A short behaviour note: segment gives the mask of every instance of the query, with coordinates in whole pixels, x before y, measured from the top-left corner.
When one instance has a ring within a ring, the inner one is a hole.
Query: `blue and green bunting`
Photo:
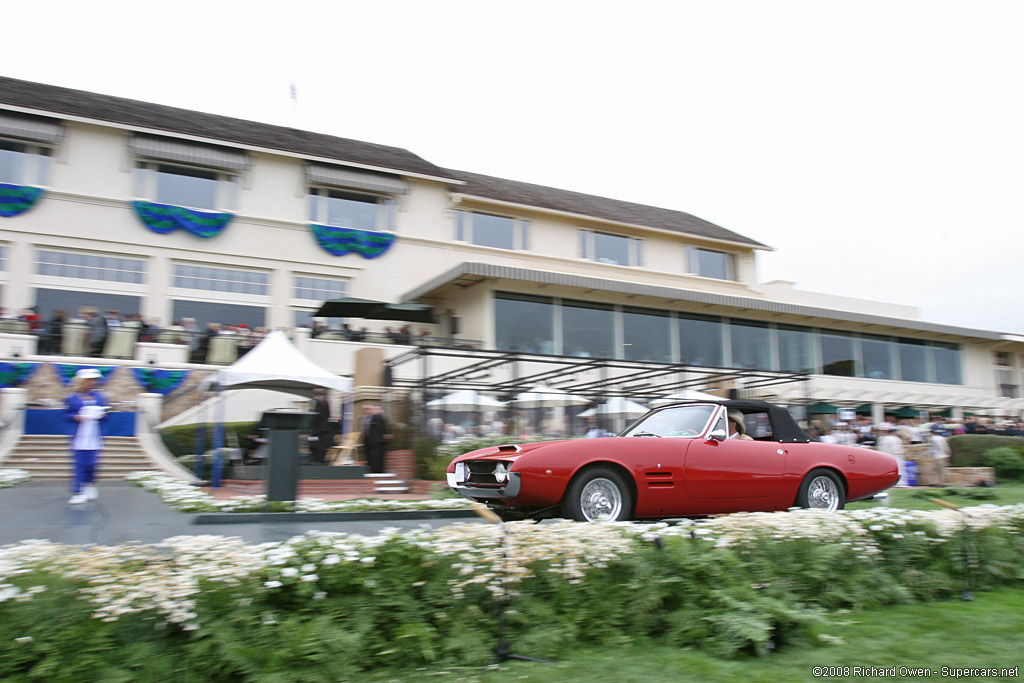
[[[28,380],[38,367],[40,363],[34,363],[22,362],[18,363],[10,362],[0,362],[0,388],[16,387]]]
[[[375,258],[386,252],[393,242],[395,237],[393,233],[378,232],[313,224],[311,228],[319,245],[331,254],[337,256],[355,252],[366,258]]]
[[[149,229],[160,234],[166,234],[179,229],[183,229],[201,238],[210,238],[219,235],[233,218],[232,213],[205,212],[172,205],[140,201],[134,201],[133,205],[138,216]]]
[[[79,370],[89,368],[99,370],[102,377],[97,380],[97,385],[102,387],[108,380],[110,375],[116,370],[117,366],[102,366],[88,365],[66,364],[54,364],[57,375],[64,385],[68,385],[74,379],[76,374]]]
[[[0,216],[7,217],[16,216],[30,209],[43,194],[42,188],[4,183],[0,183]]]
[[[139,384],[151,393],[159,393],[166,396],[182,386],[189,375],[189,370],[168,370],[146,367],[141,368],[134,368],[134,373]]]

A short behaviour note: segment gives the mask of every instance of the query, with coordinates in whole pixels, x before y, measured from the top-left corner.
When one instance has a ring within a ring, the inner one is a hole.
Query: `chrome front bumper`
[[[491,486],[485,487],[462,483],[458,483],[454,473],[447,473],[447,484],[456,492],[470,499],[506,499],[513,498],[519,495],[521,488],[521,475],[517,472],[511,472],[505,485],[497,487]]]

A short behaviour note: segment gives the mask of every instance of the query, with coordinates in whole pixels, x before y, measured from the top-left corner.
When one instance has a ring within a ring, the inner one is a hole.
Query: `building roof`
[[[492,278],[542,284],[574,287],[584,289],[658,298],[671,301],[686,302],[745,310],[800,316],[828,321],[857,323],[891,328],[891,335],[904,330],[989,340],[1000,340],[1005,337],[1001,333],[926,322],[801,305],[756,298],[721,294],[710,292],[561,273],[475,262],[464,262],[405,294],[401,301],[411,301],[432,295],[450,284],[466,285]]]
[[[684,212],[634,203],[587,194],[457,170],[449,169],[447,174],[466,182],[455,190],[463,195],[501,201],[593,217],[615,222],[661,229],[706,238],[743,244],[756,248],[769,248],[764,244]]]
[[[279,150],[312,157],[324,158],[448,179],[452,177],[445,170],[404,149],[279,126],[67,88],[9,78],[0,76],[0,104],[154,130],[200,137],[248,146]]]

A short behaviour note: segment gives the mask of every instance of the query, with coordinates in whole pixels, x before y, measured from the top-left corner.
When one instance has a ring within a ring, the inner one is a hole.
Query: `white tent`
[[[425,404],[429,408],[450,411],[472,411],[505,409],[504,403],[472,390],[461,390],[448,394],[441,398],[430,401]]]
[[[648,409],[642,405],[625,398],[619,397],[610,397],[607,402],[594,408],[589,409],[579,414],[580,417],[589,417],[597,415],[631,417],[638,417],[648,412]]]
[[[517,408],[527,409],[532,408],[561,407],[588,404],[589,400],[581,397],[569,394],[565,391],[543,385],[536,385],[528,392],[518,394],[514,400]]]
[[[698,400],[706,400],[717,401],[722,400],[721,397],[690,389],[686,389],[681,391],[673,393],[649,402],[652,407],[658,407],[681,401]]]
[[[277,330],[267,335],[260,343],[230,366],[217,373],[214,379],[225,389],[257,388],[309,396],[313,388],[320,387],[346,392],[352,390],[352,380],[327,371],[311,361],[294,346],[283,331]]]

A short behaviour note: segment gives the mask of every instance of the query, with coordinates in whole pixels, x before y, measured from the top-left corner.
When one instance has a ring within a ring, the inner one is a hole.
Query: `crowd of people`
[[[396,329],[386,326],[382,332],[371,332],[366,326],[357,330],[352,328],[348,323],[343,323],[340,327],[334,328],[320,321],[316,321],[312,328],[311,336],[315,338],[325,337],[357,342],[368,341],[410,345],[422,343],[433,338],[427,329],[421,329],[418,334],[414,333],[410,325],[404,325]]]

